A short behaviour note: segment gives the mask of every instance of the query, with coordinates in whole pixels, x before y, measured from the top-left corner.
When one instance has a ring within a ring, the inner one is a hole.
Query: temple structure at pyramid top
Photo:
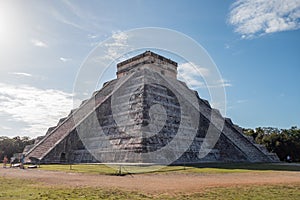
[[[56,126],[50,127],[44,137],[31,148],[27,148],[25,154],[27,162],[53,163],[151,163],[167,165],[173,163],[177,164],[215,162],[275,162],[279,161],[276,154],[268,152],[264,146],[255,143],[252,137],[244,135],[242,128],[232,123],[230,119],[224,117],[215,109],[210,106],[209,102],[199,97],[197,92],[189,88],[184,82],[177,80],[177,63],[169,59],[149,51],[140,54],[117,64],[117,78],[106,83],[88,99],[84,101],[78,108],[71,111],[69,115],[59,120]],[[222,127],[219,126],[218,122],[222,122]]]
[[[126,60],[117,64],[117,78],[123,77],[129,73],[130,73],[147,68],[151,63],[151,70],[152,70],[161,74],[168,77],[177,78],[177,68],[178,64],[170,59],[164,57],[160,55],[154,53],[150,51],[146,51],[146,52]]]

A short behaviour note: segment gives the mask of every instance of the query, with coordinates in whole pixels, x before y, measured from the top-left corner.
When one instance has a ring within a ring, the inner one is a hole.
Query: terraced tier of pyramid
[[[270,153],[262,146],[255,143],[252,138],[244,135],[241,128],[233,124],[230,119],[223,118],[219,112],[211,107],[207,101],[200,98],[196,92],[188,88],[185,83],[177,80],[177,63],[147,50],[146,52],[118,64],[117,69],[117,79],[111,81],[104,84],[102,89],[95,92],[91,98],[83,102],[80,107],[72,111],[67,117],[60,120],[56,127],[50,127],[44,138],[26,153],[26,161],[38,161],[42,163],[89,163],[93,162],[114,163],[160,163],[158,164],[213,162],[276,162],[279,158],[274,154]],[[217,123],[222,122],[221,130]]]

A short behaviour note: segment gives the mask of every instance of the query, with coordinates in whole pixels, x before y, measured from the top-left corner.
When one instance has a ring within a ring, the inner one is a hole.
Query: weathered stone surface
[[[118,64],[118,78],[104,84],[102,89],[95,92],[91,98],[83,102],[80,107],[72,111],[67,117],[60,120],[56,127],[50,128],[44,138],[36,144],[31,150],[27,150],[26,157],[28,162],[31,158],[46,163],[64,163],[101,162],[112,163],[116,162],[145,163],[172,163],[223,162],[273,162],[278,161],[277,156],[268,152],[263,146],[255,144],[253,140],[242,133],[240,128],[232,123],[230,119],[224,119],[218,111],[212,108],[207,101],[200,98],[196,92],[187,88],[186,84],[176,79],[177,71],[177,63],[151,52],[150,51]],[[210,139],[206,138],[209,127],[212,132],[221,132],[217,142],[212,148],[200,148],[210,143]],[[212,117],[220,121],[224,121],[223,129],[218,131],[218,127],[210,121]],[[183,102],[184,98],[179,91],[188,91],[183,95],[194,96],[193,102]],[[206,157],[201,157],[199,153],[205,153]],[[168,150],[161,151],[164,147]],[[198,120],[195,127],[195,119]]]

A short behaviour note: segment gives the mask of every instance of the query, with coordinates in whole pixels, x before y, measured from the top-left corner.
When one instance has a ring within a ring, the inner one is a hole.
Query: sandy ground
[[[254,172],[236,173],[214,174],[185,174],[179,173],[157,174],[142,174],[130,176],[120,176],[96,175],[73,173],[47,171],[36,169],[28,169],[24,170],[18,169],[6,169],[0,168],[0,176],[8,178],[10,177],[34,180],[49,185],[83,186],[99,187],[104,188],[115,188],[138,191],[149,193],[182,193],[199,192],[205,188],[214,187],[226,187],[250,185],[279,184],[283,184],[296,183],[300,185],[300,172],[273,171],[269,172]]]

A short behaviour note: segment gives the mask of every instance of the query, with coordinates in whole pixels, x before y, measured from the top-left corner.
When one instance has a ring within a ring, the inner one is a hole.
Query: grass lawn
[[[256,186],[232,187],[206,189],[198,193],[188,194],[175,194],[177,195],[161,194],[156,195],[115,189],[106,189],[86,187],[51,186],[44,185],[38,182],[19,179],[9,179],[0,177],[1,184],[0,187],[0,199],[6,200],[23,199],[34,199],[38,200],[55,199],[89,199],[87,200],[96,199],[173,199],[209,199],[217,200],[220,199],[224,200],[229,199],[239,199],[243,200],[247,199],[262,200],[270,199],[275,200],[279,200],[283,199],[288,200],[294,200],[299,199],[300,193],[300,184],[280,185]]]
[[[278,171],[300,171],[300,166],[294,165],[281,165],[277,163],[265,163],[247,164],[243,163],[229,164],[220,164],[213,163],[209,164],[205,164],[188,166],[165,166],[167,167],[159,166],[121,166],[121,167],[117,165],[112,168],[106,165],[102,164],[87,164],[65,165],[60,165],[56,164],[48,165],[41,165],[39,169],[44,170],[59,171],[79,173],[99,174],[110,175],[115,174],[119,174],[121,168],[121,174],[124,175],[128,174],[128,172],[135,173],[145,173],[143,172],[152,173],[235,173],[250,172],[257,171],[255,172]]]
[[[150,194],[140,191],[129,191],[113,188],[106,189],[97,187],[82,187],[64,186],[60,185],[54,186],[46,185],[37,181],[13,178],[0,177],[0,200],[21,199],[97,199],[181,199],[211,199],[215,200],[238,199],[248,199],[267,200],[265,199],[279,200],[283,199],[288,200],[295,200],[300,198],[300,183],[282,185],[284,184],[249,186],[236,186],[220,187],[206,188],[196,193],[186,194]],[[168,166],[150,173],[212,173],[216,174],[221,173],[237,173],[258,172],[262,173],[270,171],[300,171],[299,165],[265,164],[211,164],[213,163],[190,166]],[[76,173],[101,174],[118,174],[118,166],[114,169],[102,164],[80,164],[76,165],[62,165],[41,165],[41,170],[45,170],[62,171]],[[126,174],[126,169],[130,170],[134,170],[138,173],[150,168],[145,166],[123,166],[123,173]],[[153,166],[149,167],[154,169]]]

